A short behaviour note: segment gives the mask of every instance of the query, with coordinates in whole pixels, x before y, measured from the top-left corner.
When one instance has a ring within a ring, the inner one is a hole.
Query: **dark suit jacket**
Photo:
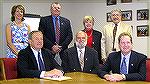
[[[126,80],[145,80],[146,76],[146,56],[137,52],[133,51],[131,51],[131,54],[129,62],[129,69],[128,74],[125,74],[126,78]],[[107,74],[112,70],[112,73],[116,73],[120,74],[120,67],[121,57],[121,53],[120,51],[118,52],[110,53],[108,58],[106,62],[100,71],[99,74],[99,75],[102,79],[104,75]]]
[[[78,57],[77,49],[76,47],[72,47],[70,48],[65,50],[63,54],[62,65],[63,68],[65,72],[81,72],[81,68],[80,63]],[[97,51],[91,48],[85,47],[84,61],[84,65],[83,72],[92,73],[97,73],[97,72],[99,68],[98,54]]]
[[[52,46],[54,45],[56,41],[55,40],[55,33],[54,26],[52,18],[52,16],[45,16],[47,17],[42,17],[40,20],[39,26],[39,30],[42,31],[42,32],[44,36],[44,48],[46,48],[50,50],[51,50]],[[69,20],[63,17],[60,17],[60,40],[59,45],[62,46],[62,51],[68,48],[68,46],[72,40],[73,39],[71,27],[70,22]]]
[[[102,33],[98,31],[94,30],[93,31],[93,48],[97,51],[99,56],[98,55],[99,63],[102,64],[103,64],[102,60],[100,59],[102,58],[101,55],[101,43]]]
[[[35,77],[40,78],[41,71],[38,70],[38,65],[36,61],[36,59],[33,52],[30,47],[29,45],[28,47],[22,50],[18,53],[17,67],[18,73],[18,77],[30,77],[28,78],[32,77],[30,78]],[[54,59],[54,58],[50,52],[50,51],[45,49],[41,49],[41,51],[43,59],[45,65],[46,71],[49,71],[55,68],[62,70],[62,68],[58,65]]]

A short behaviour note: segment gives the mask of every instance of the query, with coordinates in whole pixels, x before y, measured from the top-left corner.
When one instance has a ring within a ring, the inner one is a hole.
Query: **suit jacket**
[[[65,72],[79,72],[83,71],[81,69],[80,63],[78,57],[77,49],[76,47],[72,47],[70,48],[65,50],[63,54],[62,65],[63,68]],[[87,47],[85,47],[84,61],[84,65],[83,72],[92,73],[97,73],[97,72],[99,68],[98,54],[97,51],[91,48]]]
[[[113,27],[114,23],[110,23],[110,24],[104,26],[103,30],[102,41],[102,47],[101,45],[102,49],[102,56],[103,58],[107,58],[110,52],[111,53],[112,52],[113,44],[113,33],[114,25]],[[120,22],[117,28],[116,36],[115,41],[115,45],[114,45],[116,49],[116,51],[119,51],[120,50],[118,46],[118,38],[120,34],[124,32],[129,32],[132,36],[132,29],[131,25],[129,25],[123,22]]]
[[[46,48],[50,50],[51,50],[52,46],[54,45],[56,41],[55,40],[55,33],[54,26],[52,18],[52,15],[44,17],[43,16],[40,20],[39,26],[39,30],[42,31],[42,32],[44,36],[44,48]],[[59,45],[62,46],[62,51],[68,48],[68,46],[72,40],[73,39],[71,27],[70,22],[69,20],[65,18],[60,16],[60,21],[59,19],[60,23],[60,40]]]
[[[35,77],[40,78],[41,71],[38,70],[38,65],[36,59],[32,50],[29,45],[28,47],[22,50],[18,53],[17,67],[18,73],[18,77],[30,77],[28,78],[32,77],[31,78]],[[58,65],[54,59],[54,58],[50,52],[48,51],[50,50],[47,50],[43,48],[42,47],[41,51],[43,59],[45,66],[46,71],[49,71],[55,68],[62,70],[62,68]]]
[[[125,74],[126,78],[126,80],[145,80],[146,76],[146,56],[137,52],[133,51],[131,51],[131,53],[129,61],[129,67],[128,74]],[[110,53],[108,58],[106,62],[102,67],[99,73],[99,75],[102,79],[103,78],[105,74],[109,74],[110,71],[112,71],[112,73],[116,73],[120,74],[120,68],[121,56],[121,52],[119,51],[120,52],[116,52]]]

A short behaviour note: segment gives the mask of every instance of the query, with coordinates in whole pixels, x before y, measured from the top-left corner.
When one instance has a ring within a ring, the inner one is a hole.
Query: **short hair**
[[[76,40],[78,35],[79,34],[84,33],[87,40],[87,38],[88,38],[86,33],[84,31],[80,31],[76,33]]]
[[[53,4],[57,4],[58,5],[59,3],[60,7],[62,5],[58,2],[53,2],[51,5],[51,9]]]
[[[32,39],[32,35],[35,33],[39,32],[42,33],[41,31],[37,30],[30,32],[28,36],[28,39],[31,40]]]
[[[94,26],[94,17],[90,16],[84,16],[83,20],[83,24],[87,21],[92,21],[92,22]]]
[[[111,11],[111,16],[113,12],[117,12],[120,13],[121,16],[122,12],[121,9],[115,9]]]
[[[127,32],[124,32],[120,34],[118,38],[118,42],[120,43],[121,37],[124,36],[129,36],[130,38],[131,44],[132,42],[132,38],[131,34]]]
[[[11,10],[11,16],[12,14],[11,19],[11,21],[15,21],[15,16],[14,16],[17,8],[23,11],[23,16],[25,13],[25,7],[24,9],[23,5],[14,5]],[[26,19],[22,18],[22,22],[23,21]]]

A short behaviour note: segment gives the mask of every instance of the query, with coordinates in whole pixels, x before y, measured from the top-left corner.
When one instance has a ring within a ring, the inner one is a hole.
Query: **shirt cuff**
[[[40,75],[40,78],[44,78],[45,72],[47,71],[42,71]]]
[[[123,80],[126,80],[126,77],[123,73],[122,76]]]

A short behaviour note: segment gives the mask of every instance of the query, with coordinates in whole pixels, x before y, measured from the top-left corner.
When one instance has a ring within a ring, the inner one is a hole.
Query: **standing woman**
[[[25,13],[25,8],[21,5],[16,5],[12,7],[11,13],[12,17],[11,15],[11,20],[12,22],[7,24],[6,27],[6,35],[7,49],[8,47],[7,52],[7,58],[17,58],[17,55],[20,50],[26,48],[28,45],[28,35],[30,31],[30,26],[25,23],[23,23],[24,19],[23,17]]]
[[[86,16],[83,18],[84,32],[86,32],[87,36],[88,34],[87,45],[88,47],[93,48],[98,52],[99,58],[98,56],[99,62],[100,64],[104,64],[103,63],[101,55],[101,43],[102,33],[98,31],[93,29],[94,23],[94,18],[91,16]]]

